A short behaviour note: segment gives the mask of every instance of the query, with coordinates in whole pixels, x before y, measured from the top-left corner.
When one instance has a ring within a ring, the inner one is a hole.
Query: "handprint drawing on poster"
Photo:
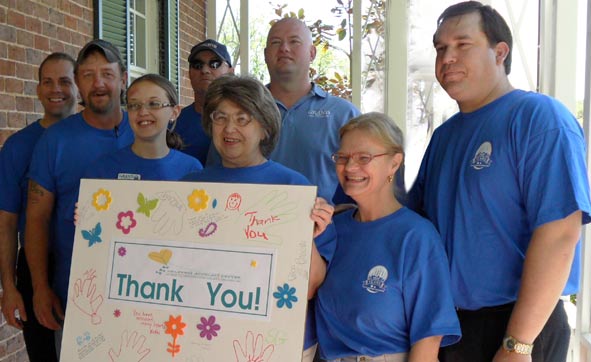
[[[158,205],[153,212],[150,220],[154,223],[153,230],[156,234],[163,235],[171,234],[178,235],[182,230],[185,216],[187,209],[181,197],[175,191],[164,191],[156,194],[157,199],[159,199]]]
[[[119,343],[119,347],[111,348],[108,352],[111,362],[139,362],[149,355],[151,351],[149,347],[144,347],[146,340],[146,336],[140,335],[135,331],[130,334],[128,330],[124,330],[121,335],[121,338]]]
[[[236,359],[236,362],[266,362],[271,361],[271,357],[274,351],[275,347],[273,344],[264,345],[262,333],[257,335],[256,340],[252,331],[248,331],[245,338],[244,346],[241,345],[240,341],[236,340],[233,341],[233,345]]]
[[[103,295],[97,292],[96,277],[94,268],[89,270],[85,271],[83,277],[75,280],[73,294],[71,298],[72,303],[84,314],[90,317],[90,320],[93,325],[97,325],[101,323],[102,319],[98,312],[103,302]]]
[[[282,244],[283,238],[279,235],[275,233],[274,228],[281,225],[292,222],[297,218],[294,212],[297,208],[297,203],[289,200],[287,192],[283,191],[272,190],[263,196],[263,197],[247,207],[242,215],[246,225],[243,229],[246,240],[253,240],[271,244]]]

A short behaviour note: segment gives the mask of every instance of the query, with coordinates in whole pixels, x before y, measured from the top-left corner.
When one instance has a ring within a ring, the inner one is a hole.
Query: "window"
[[[95,0],[95,37],[104,39],[109,41],[118,47],[128,70],[130,81],[146,73],[158,73],[170,79],[178,88],[179,82],[178,13],[178,0],[157,1],[153,0]]]

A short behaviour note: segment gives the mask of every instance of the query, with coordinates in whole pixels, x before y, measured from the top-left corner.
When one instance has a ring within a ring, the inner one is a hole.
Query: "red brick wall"
[[[54,51],[63,51],[75,57],[81,46],[93,38],[93,0],[1,0],[0,5],[0,146],[8,136],[39,118],[42,112],[42,107],[36,98],[37,68],[46,55]],[[179,32],[181,79],[181,104],[185,105],[192,102],[193,96],[188,77],[188,65],[186,59],[192,46],[205,37],[205,0],[180,0]]]

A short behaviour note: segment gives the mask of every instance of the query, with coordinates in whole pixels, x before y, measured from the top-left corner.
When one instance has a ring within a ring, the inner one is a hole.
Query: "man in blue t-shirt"
[[[27,174],[33,149],[45,129],[75,112],[78,92],[74,80],[75,60],[68,54],[58,52],[48,55],[39,66],[38,75],[37,96],[44,109],[43,117],[8,138],[0,152],[0,190],[3,190],[3,195],[0,199],[0,270],[3,292],[1,309],[7,324],[22,330],[29,359],[32,362],[40,361],[47,362],[57,361],[53,331],[39,324],[33,310],[33,294],[30,274],[23,248],[27,189],[28,180]]]
[[[417,179],[409,195],[409,205],[429,218],[439,231],[449,258],[453,296],[462,330],[460,343],[441,349],[439,358],[442,362],[485,361],[565,361],[569,344],[570,330],[560,296],[577,292],[579,285],[580,261],[578,242],[582,225],[590,221],[589,187],[585,162],[586,151],[582,129],[569,111],[555,99],[539,94],[514,89],[508,79],[511,63],[512,35],[504,19],[493,8],[474,1],[449,6],[440,16],[433,40],[437,55],[435,71],[439,83],[458,104],[460,111],[435,131],[422,162]]]
[[[331,95],[312,82],[309,75],[310,65],[316,55],[316,49],[312,41],[311,32],[304,22],[294,18],[285,18],[275,22],[269,31],[264,54],[271,81],[268,86],[282,115],[282,121],[280,139],[270,158],[301,173],[318,187],[318,195],[329,201],[339,202],[344,200],[333,200],[333,196],[338,184],[335,168],[330,156],[339,148],[339,129],[352,118],[360,114],[356,107],[348,101]]]
[[[67,118],[48,129],[39,140],[34,150],[30,166],[25,248],[33,284],[35,313],[40,323],[50,329],[61,330],[59,319],[63,319],[67,300],[67,292],[74,236],[74,205],[77,199],[80,180],[89,162],[105,154],[129,145],[133,140],[133,133],[121,105],[121,97],[127,81],[127,73],[118,49],[109,42],[98,39],[86,44],[78,54],[75,70],[75,80],[85,107],[83,111]],[[55,266],[52,280],[48,280],[48,258],[50,253],[53,257]]]
[[[284,18],[274,23],[269,31],[264,54],[270,77],[268,87],[276,101],[282,117],[280,137],[276,147],[269,158],[304,175],[310,182],[318,187],[318,195],[329,201],[340,202],[332,199],[339,182],[331,156],[339,147],[339,129],[352,118],[360,114],[354,105],[343,99],[330,95],[311,81],[309,73],[311,62],[315,59],[316,51],[310,31],[304,22],[294,18]],[[304,354],[303,361],[312,361],[316,348],[315,332],[308,331],[304,345]]]
[[[206,164],[208,152],[211,142],[210,138],[206,134],[203,129],[201,121],[205,96],[207,89],[212,81],[223,75],[234,73],[231,58],[226,46],[212,39],[208,39],[195,45],[192,49],[188,58],[189,67],[189,76],[194,95],[194,103],[183,108],[176,122],[175,130],[181,137],[184,144],[181,151],[190,155],[196,158],[204,165]]]

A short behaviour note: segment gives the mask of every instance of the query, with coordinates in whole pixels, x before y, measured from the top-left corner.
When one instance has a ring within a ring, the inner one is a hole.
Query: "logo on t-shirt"
[[[141,175],[139,174],[121,173],[119,173],[117,179],[120,180],[141,180]]]
[[[330,110],[310,110],[308,111],[308,115],[309,117],[322,118],[329,118],[331,113]]]
[[[487,141],[487,142],[482,143],[476,152],[474,157],[471,161],[470,166],[476,170],[480,170],[484,168],[490,167],[492,163],[491,154],[492,156],[492,147],[491,143]]]
[[[378,265],[372,268],[369,272],[367,278],[362,285],[364,289],[371,293],[385,292],[386,286],[386,281],[388,277],[388,271],[384,266]]]

